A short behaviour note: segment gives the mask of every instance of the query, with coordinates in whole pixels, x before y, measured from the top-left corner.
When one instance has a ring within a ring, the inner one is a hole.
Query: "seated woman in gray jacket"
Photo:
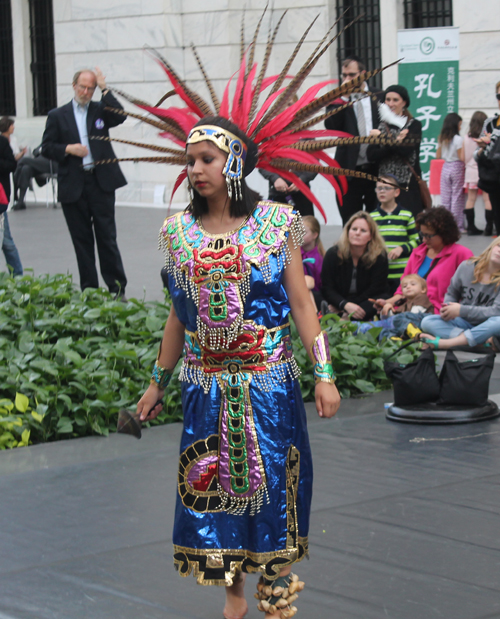
[[[423,332],[420,339],[436,349],[445,349],[465,345],[474,346],[490,341],[494,350],[498,349],[500,342],[496,337],[500,337],[500,237],[492,242],[479,256],[463,262],[459,265],[447,291],[440,314],[427,316],[423,319],[420,327]]]

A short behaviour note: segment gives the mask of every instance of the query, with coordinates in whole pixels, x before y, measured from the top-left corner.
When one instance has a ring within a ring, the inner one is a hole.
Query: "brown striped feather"
[[[270,32],[269,34],[263,59],[262,58],[261,67],[257,80],[249,114],[249,123],[248,128],[250,127],[254,117],[260,93],[261,85],[266,73],[270,56],[274,43],[276,37],[286,11],[285,11],[278,21],[278,22],[272,34]]]
[[[199,57],[196,49],[194,45],[191,46],[192,51],[200,70],[202,74],[208,89],[213,103],[216,115],[218,114],[220,109],[220,102],[218,98],[212,83],[207,74],[201,61]]]
[[[106,106],[105,110],[124,116],[128,116],[139,120],[144,123],[149,124],[163,131],[171,133],[184,142],[187,140],[187,135],[182,130],[163,121],[159,121],[152,118],[117,108]]]
[[[112,138],[104,136],[90,136],[90,140],[94,140],[110,142],[116,142],[147,149],[159,152],[163,152],[168,153],[179,156],[184,156],[185,152],[180,149],[175,149],[167,147],[144,143],[115,138]]]

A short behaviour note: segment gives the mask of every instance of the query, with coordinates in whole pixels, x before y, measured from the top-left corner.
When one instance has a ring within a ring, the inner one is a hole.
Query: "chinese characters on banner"
[[[410,29],[398,31],[398,57],[403,59],[398,67],[398,82],[407,88],[411,99],[410,113],[422,123],[422,141],[420,147],[420,162],[423,178],[428,181],[431,160],[435,158],[437,147],[437,141],[446,113],[458,111],[459,32],[458,28],[449,27],[445,28]]]

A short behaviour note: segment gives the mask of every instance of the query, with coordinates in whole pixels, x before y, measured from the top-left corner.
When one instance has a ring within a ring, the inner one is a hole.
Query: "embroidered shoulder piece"
[[[268,201],[263,201],[258,203],[251,215],[239,228],[229,233],[218,235],[212,235],[205,232],[194,218],[191,213],[181,212],[166,219],[160,231],[159,244],[165,253],[167,269],[174,277],[178,286],[183,288],[196,302],[199,297],[199,289],[206,281],[206,275],[216,269],[223,270],[226,278],[228,274],[227,266],[230,262],[232,271],[231,277],[239,286],[245,297],[248,292],[247,278],[253,265],[260,270],[265,281],[269,282],[272,277],[268,259],[274,254],[281,270],[291,260],[287,241],[290,234],[295,249],[302,244],[305,231],[300,215],[294,212],[291,206]]]

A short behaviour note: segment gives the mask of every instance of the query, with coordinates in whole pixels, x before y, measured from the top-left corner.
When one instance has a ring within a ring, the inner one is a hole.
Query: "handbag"
[[[440,389],[438,404],[446,404],[483,406],[487,403],[490,379],[494,365],[495,353],[491,353],[477,359],[459,362],[456,356],[452,351],[448,351],[439,377]]]
[[[2,214],[6,212],[9,204],[9,201],[6,194],[2,184],[0,182],[0,214]]]
[[[388,359],[410,344],[415,343],[413,339],[400,347],[385,360],[384,365],[384,369],[387,375],[393,381],[394,397],[394,404],[397,406],[404,406],[424,403],[432,401],[436,401],[440,394],[440,386],[435,367],[434,354],[430,348],[424,350],[416,361],[405,365]]]
[[[420,176],[416,172],[409,162],[406,158],[404,161],[412,173],[415,177],[417,181],[418,186],[420,195],[424,209],[430,209],[432,206],[432,198],[430,193],[429,188],[425,180]]]

